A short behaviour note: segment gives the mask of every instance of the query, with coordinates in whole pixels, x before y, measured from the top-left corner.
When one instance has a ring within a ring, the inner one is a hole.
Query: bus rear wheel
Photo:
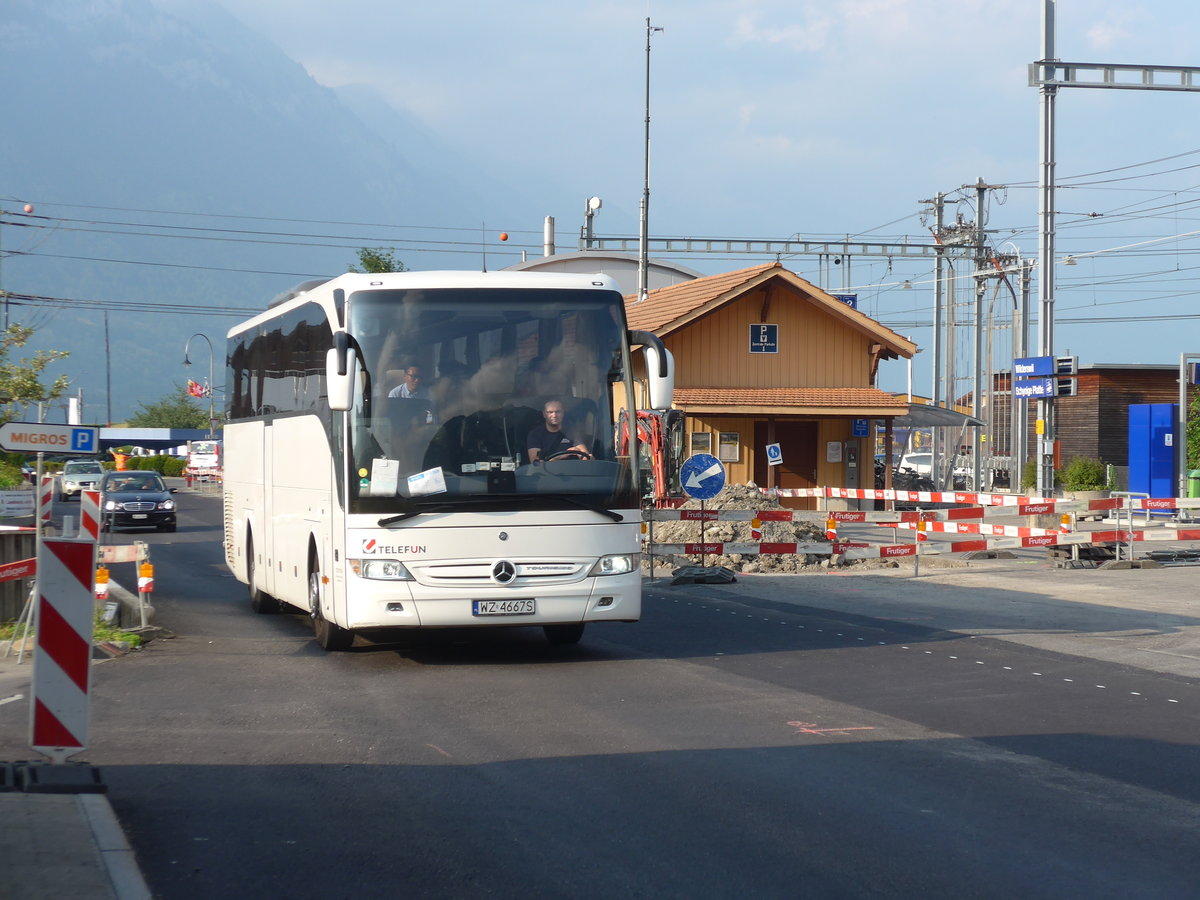
[[[546,625],[542,628],[546,638],[551,644],[560,645],[577,644],[581,639],[585,629],[585,623],[578,623],[574,624]]]
[[[328,651],[341,651],[349,649],[353,645],[354,636],[353,632],[327,620],[321,610],[321,576],[318,562],[314,555],[310,562],[308,585],[309,603],[316,641],[321,648]]]

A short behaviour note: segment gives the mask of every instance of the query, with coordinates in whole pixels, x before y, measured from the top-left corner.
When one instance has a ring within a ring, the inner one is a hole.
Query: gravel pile
[[[828,543],[822,523],[788,522],[762,522],[760,539],[753,536],[750,521],[716,521],[704,523],[704,543],[766,542],[805,543]],[[792,573],[811,567],[829,566],[830,555],[795,554],[781,555],[738,554],[710,555],[704,557],[704,565],[726,567],[735,572]],[[777,499],[764,496],[754,484],[728,486],[713,498],[702,503],[706,510],[771,510],[784,508]],[[654,543],[698,543],[701,539],[701,523],[694,521],[653,523]],[[655,561],[656,566],[682,566],[700,564],[700,555],[676,556]],[[701,509],[701,501],[689,500],[681,509]]]

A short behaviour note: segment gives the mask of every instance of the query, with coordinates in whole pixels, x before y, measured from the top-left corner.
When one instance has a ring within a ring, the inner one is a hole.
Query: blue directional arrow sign
[[[683,462],[680,472],[683,491],[693,498],[701,500],[711,499],[725,487],[726,473],[724,465],[714,456],[707,454],[695,454]]]

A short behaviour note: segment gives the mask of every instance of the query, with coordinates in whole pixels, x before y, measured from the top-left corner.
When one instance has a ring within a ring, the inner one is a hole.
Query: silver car
[[[98,461],[90,460],[73,460],[65,463],[58,479],[58,500],[65,501],[78,496],[82,490],[97,490],[99,481],[104,471],[102,466]]]

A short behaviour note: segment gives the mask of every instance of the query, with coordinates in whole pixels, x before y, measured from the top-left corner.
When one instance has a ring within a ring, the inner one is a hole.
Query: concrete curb
[[[131,848],[107,798],[101,794],[79,794],[76,799],[84,819],[88,825],[118,900],[148,900],[152,897]]]
[[[123,628],[136,628],[141,626],[141,618],[139,594],[129,591],[110,577],[108,588],[109,598],[118,602],[121,606],[120,623]],[[155,617],[154,607],[148,602],[145,603],[147,625],[152,625]]]

